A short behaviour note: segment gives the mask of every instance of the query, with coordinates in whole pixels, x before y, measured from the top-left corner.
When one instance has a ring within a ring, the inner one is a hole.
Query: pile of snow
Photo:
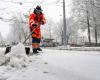
[[[0,65],[6,64],[5,63],[6,59],[4,55],[0,55]]]
[[[1,65],[5,64],[6,58],[4,54],[4,51],[0,50],[0,65]]]
[[[29,59],[25,52],[25,48],[23,44],[21,43],[17,44],[19,45],[14,46],[11,48],[11,52],[10,53],[6,55],[7,60],[5,61],[9,61],[9,65],[13,67],[19,68],[26,67],[29,60]]]

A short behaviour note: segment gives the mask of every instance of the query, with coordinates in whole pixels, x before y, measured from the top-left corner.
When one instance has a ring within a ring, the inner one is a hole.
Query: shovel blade
[[[30,51],[30,47],[25,47],[26,55],[29,55]]]

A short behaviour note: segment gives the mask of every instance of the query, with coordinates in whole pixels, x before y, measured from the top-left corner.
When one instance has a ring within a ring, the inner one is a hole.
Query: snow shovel
[[[13,46],[7,46],[6,49],[5,54],[9,53],[11,51],[11,47]],[[29,38],[36,28],[34,28],[34,29],[27,37],[23,43],[24,44]],[[30,47],[25,47],[26,54],[28,55],[30,51]]]

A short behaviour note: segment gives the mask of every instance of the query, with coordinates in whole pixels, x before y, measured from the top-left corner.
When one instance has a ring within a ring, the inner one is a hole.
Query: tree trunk
[[[91,39],[90,30],[90,26],[89,17],[88,4],[87,3],[89,2],[86,2],[86,6],[87,10],[86,9],[87,17],[87,24],[88,30],[88,34],[89,46],[91,46]]]

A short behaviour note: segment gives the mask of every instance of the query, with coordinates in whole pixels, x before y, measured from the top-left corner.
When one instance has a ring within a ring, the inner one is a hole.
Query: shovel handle
[[[23,43],[23,44],[28,40],[30,36],[34,31],[37,27],[36,28],[35,27],[33,31],[32,29],[32,31],[27,37]],[[40,26],[40,23],[37,25]]]
[[[30,36],[34,31],[34,29],[27,37],[23,43],[23,44],[28,40]]]

